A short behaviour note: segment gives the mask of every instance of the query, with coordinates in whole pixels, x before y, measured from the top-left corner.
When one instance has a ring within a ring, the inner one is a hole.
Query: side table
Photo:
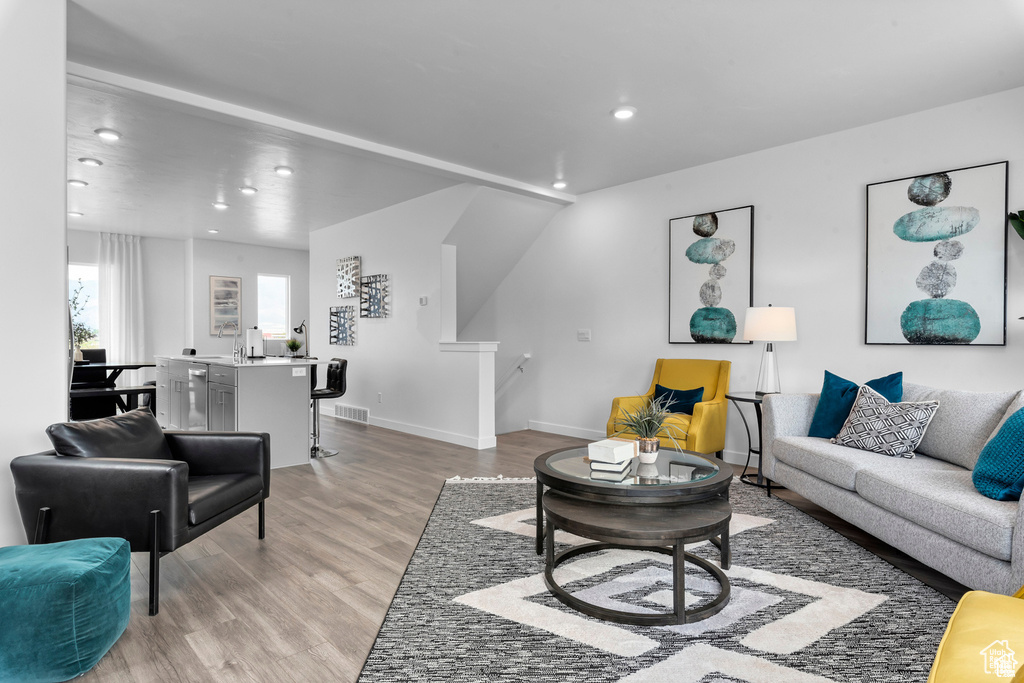
[[[761,456],[762,422],[762,404],[763,394],[752,392],[728,392],[725,397],[736,406],[744,425],[748,439],[748,451],[747,462],[740,477],[740,481],[749,485],[765,488],[769,497],[771,493],[771,481],[763,475]],[[750,426],[741,408],[742,403],[753,404],[755,411],[757,423],[758,447],[753,448]],[[752,481],[747,471],[751,454],[758,454],[758,461],[756,481]]]

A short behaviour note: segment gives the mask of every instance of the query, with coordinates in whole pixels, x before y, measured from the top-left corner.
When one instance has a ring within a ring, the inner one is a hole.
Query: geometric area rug
[[[787,503],[736,481],[730,486],[732,567],[727,572],[732,587],[730,603],[718,614],[693,624],[661,627],[621,625],[586,616],[563,605],[550,595],[543,583],[543,557],[535,554],[534,484],[532,480],[449,480],[443,488],[359,678],[361,682],[428,681],[487,682],[560,681],[643,683],[824,683],[846,681],[924,681],[955,603]],[[555,571],[558,584],[589,602],[635,612],[663,611],[671,605],[671,557],[662,554],[629,550],[609,550],[568,561]],[[714,598],[718,586],[703,570],[687,565],[686,608]],[[706,542],[687,546],[687,551],[718,563],[718,549]],[[555,537],[558,550],[588,541],[566,534]]]

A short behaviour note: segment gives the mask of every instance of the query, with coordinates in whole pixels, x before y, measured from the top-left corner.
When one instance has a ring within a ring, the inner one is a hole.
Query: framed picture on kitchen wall
[[[222,329],[233,332],[236,328],[241,333],[241,277],[210,276],[210,335],[217,335]],[[232,322],[236,327],[232,329],[231,324]]]
[[[697,214],[671,219],[669,223],[669,343],[685,343],[750,344],[742,339],[742,319],[753,300],[753,241],[754,207],[750,205],[730,209]]]
[[[867,185],[865,344],[971,345],[1005,345],[1007,218],[1007,161],[925,174]]]

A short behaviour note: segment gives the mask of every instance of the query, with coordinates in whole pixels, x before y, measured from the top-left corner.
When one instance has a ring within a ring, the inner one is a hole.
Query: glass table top
[[[584,482],[623,486],[677,486],[704,481],[717,475],[720,471],[719,466],[707,459],[696,454],[664,449],[660,450],[657,461],[651,464],[641,464],[636,456],[632,459],[628,470],[622,474],[602,471],[592,471],[586,446],[559,452],[552,455],[545,461],[547,466],[562,476],[576,479]]]

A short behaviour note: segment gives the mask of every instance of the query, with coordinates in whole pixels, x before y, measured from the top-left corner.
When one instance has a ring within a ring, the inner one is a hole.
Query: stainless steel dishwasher
[[[208,393],[208,365],[199,363],[189,363],[188,370],[188,400],[189,406],[188,411],[187,430],[192,431],[207,431],[208,419],[207,407]]]

